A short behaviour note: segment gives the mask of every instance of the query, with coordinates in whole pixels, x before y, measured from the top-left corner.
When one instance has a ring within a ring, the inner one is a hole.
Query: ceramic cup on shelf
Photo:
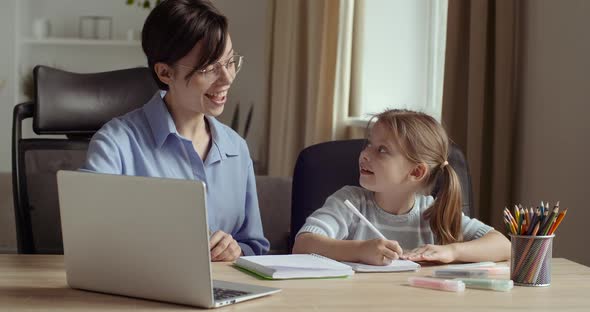
[[[32,32],[35,38],[37,39],[41,39],[49,37],[51,33],[51,25],[49,20],[45,18],[41,18],[34,20],[32,27]]]
[[[107,16],[81,16],[79,20],[79,37],[85,39],[91,39],[108,40],[112,39],[112,18]]]

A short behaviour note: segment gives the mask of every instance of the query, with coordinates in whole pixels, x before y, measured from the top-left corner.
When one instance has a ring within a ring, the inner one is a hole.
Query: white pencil
[[[365,216],[360,213],[357,209],[349,200],[345,200],[344,203],[350,210],[364,222],[365,222],[370,229],[381,238],[383,239],[387,239],[376,227],[367,220]]]

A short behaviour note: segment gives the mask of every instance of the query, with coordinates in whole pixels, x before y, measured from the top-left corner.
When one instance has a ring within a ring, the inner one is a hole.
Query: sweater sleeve
[[[464,241],[469,241],[477,239],[483,236],[493,229],[493,227],[489,226],[478,220],[474,218],[469,218],[463,214],[462,217],[461,225],[463,233],[463,237]]]
[[[330,238],[342,240],[348,237],[350,228],[353,223],[354,217],[353,213],[345,206],[344,202],[347,198],[358,208],[360,201],[358,192],[355,192],[353,187],[345,186],[333,194],[325,201],[324,205],[309,216],[304,225],[299,231],[297,235],[308,232],[317,234],[324,235]]]

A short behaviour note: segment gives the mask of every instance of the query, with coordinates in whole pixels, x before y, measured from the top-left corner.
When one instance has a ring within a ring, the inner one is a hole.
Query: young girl
[[[359,158],[361,187],[345,186],[327,199],[324,205],[310,216],[296,237],[293,253],[316,253],[341,261],[358,262],[376,265],[385,265],[398,258],[416,261],[453,262],[504,261],[510,257],[510,243],[503,235],[481,222],[463,215],[461,209],[461,190],[457,174],[447,161],[449,146],[447,135],[441,125],[433,118],[425,114],[404,110],[388,110],[376,116],[377,120],[370,131],[367,144]],[[387,239],[381,239],[343,203],[348,199]],[[443,181],[436,199],[426,194],[441,174]]]

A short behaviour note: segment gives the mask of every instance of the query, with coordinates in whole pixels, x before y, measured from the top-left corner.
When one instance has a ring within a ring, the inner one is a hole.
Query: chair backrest
[[[348,140],[325,142],[308,147],[299,154],[294,171],[293,180],[291,215],[291,234],[290,243],[292,247],[295,236],[304,223],[306,218],[317,209],[321,208],[327,198],[342,187],[348,185],[359,186],[359,172],[358,157],[365,144],[365,140],[360,139],[356,140]],[[463,213],[473,216],[474,212],[472,197],[471,180],[467,163],[463,154],[457,146],[451,145],[448,162],[452,165],[459,177],[462,188],[463,202]],[[432,191],[433,197],[438,192],[440,181],[437,181]]]
[[[18,253],[63,253],[57,193],[56,172],[62,169],[77,169],[83,165],[90,137],[107,121],[141,106],[147,102],[158,89],[149,70],[145,68],[133,68],[99,73],[83,74],[73,73],[38,65],[34,70],[35,94],[35,101],[18,104],[14,107],[12,137],[12,166],[13,190]],[[40,136],[33,138],[22,138],[22,121],[28,118],[33,118],[33,131]]]
[[[257,175],[256,180],[259,206],[262,224],[263,224],[264,236],[270,241],[270,249],[269,254],[284,254],[289,252],[289,234],[291,201],[292,179],[285,177],[276,177]]]

